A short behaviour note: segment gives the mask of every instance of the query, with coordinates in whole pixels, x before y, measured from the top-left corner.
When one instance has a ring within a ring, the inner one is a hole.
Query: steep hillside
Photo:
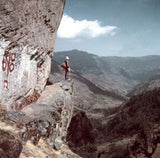
[[[160,75],[157,75],[153,77],[144,83],[140,84],[141,85],[135,86],[137,87],[133,89],[128,95],[129,96],[137,95],[144,92],[152,90],[156,88],[159,88],[160,86]]]
[[[126,101],[126,97],[120,95],[112,91],[106,90],[103,89],[94,84],[94,83],[83,76],[79,74],[79,73],[72,69],[71,74],[71,78],[75,79],[74,80],[74,105],[82,109],[91,110],[99,108],[101,109],[115,106],[120,105],[125,99]],[[54,60],[52,60],[51,71],[48,84],[52,84],[64,79],[64,70],[60,67],[60,63],[58,63]]]
[[[159,148],[160,140],[160,127],[159,129],[160,123],[160,87],[151,91],[146,92],[133,97],[128,101],[119,107],[119,108],[107,110],[103,115],[104,116],[99,118],[94,115],[90,115],[90,119],[91,119],[93,124],[94,130],[97,135],[96,139],[98,144],[99,158],[134,158],[138,157],[143,158],[158,158],[157,156],[160,151],[160,146]]]
[[[159,73],[160,71],[160,66],[159,64],[160,60],[160,56],[155,56],[133,57],[101,57],[81,51],[77,50],[70,50],[72,51],[56,52],[54,58],[55,60],[61,63],[65,58],[67,54],[70,58],[70,64],[72,68],[85,77],[93,82],[94,84],[103,89],[112,91],[116,91],[124,95],[128,93],[128,91],[132,90],[136,85],[148,80],[148,79],[154,75]]]
[[[88,53],[83,51],[75,50],[70,50],[72,51],[56,52],[55,53],[54,60],[55,60],[61,63],[62,62],[64,61],[66,55],[68,55],[70,58],[70,65],[71,65],[73,69],[82,74],[88,74],[86,73],[91,74],[89,73],[97,74],[98,76],[100,69],[99,69],[97,64],[95,58],[99,57],[98,56],[91,54]]]

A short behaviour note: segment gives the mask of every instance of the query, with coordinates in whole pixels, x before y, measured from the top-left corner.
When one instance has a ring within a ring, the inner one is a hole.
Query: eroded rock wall
[[[9,150],[19,151],[18,156],[21,152],[21,157],[25,158],[26,157],[56,157],[54,156],[50,156],[53,150],[53,148],[61,152],[61,150],[66,141],[67,130],[71,121],[73,110],[73,106],[72,102],[74,81],[70,80],[71,81],[64,81],[57,83],[53,85],[48,85],[42,93],[36,102],[24,107],[20,110],[12,110],[8,111],[2,110],[2,107],[0,105],[0,138],[3,137],[3,139],[0,143],[0,154],[5,153],[2,151],[8,151],[8,148],[5,150],[1,144],[5,144],[5,145],[10,147]],[[45,145],[51,150],[46,153],[49,156],[43,156],[45,155],[39,156],[35,154],[42,150],[38,147],[41,143],[41,140],[43,140]],[[2,133],[1,130],[6,131],[11,130],[10,134],[14,136],[14,142],[17,142],[14,146],[10,146],[8,142],[12,141],[13,142],[11,138],[6,136],[6,134]],[[32,149],[27,147],[29,142],[32,142],[32,148],[36,148],[37,145],[37,151],[32,152]],[[79,156],[70,156],[70,153],[69,156],[62,156],[62,158],[66,157],[75,158]],[[17,140],[20,140],[20,146],[18,143]],[[5,141],[8,137],[10,141]],[[21,148],[23,144],[23,149]],[[19,157],[15,156],[14,158]],[[64,154],[66,153],[61,153]]]
[[[4,104],[8,105],[8,109],[14,102],[14,101],[29,95],[33,93],[35,90],[39,92],[43,90],[50,72],[51,58],[53,54],[54,46],[56,38],[56,33],[62,17],[65,0],[1,0],[0,3],[0,65],[0,104]]]

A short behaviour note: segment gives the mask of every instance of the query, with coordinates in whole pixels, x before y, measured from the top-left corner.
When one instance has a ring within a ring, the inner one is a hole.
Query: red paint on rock
[[[3,71],[7,71],[7,79],[5,80],[4,81],[4,89],[5,87],[8,91],[9,90],[8,86],[8,77],[9,73],[13,71],[14,69],[14,63],[13,62],[15,61],[16,57],[16,53],[10,53],[9,51],[5,51],[2,62],[2,69]]]

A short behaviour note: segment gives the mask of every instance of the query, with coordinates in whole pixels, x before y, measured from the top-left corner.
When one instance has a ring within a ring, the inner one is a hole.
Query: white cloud
[[[93,21],[81,20],[83,21],[75,20],[67,15],[63,15],[63,17],[60,26],[58,30],[58,37],[61,38],[81,38],[94,38],[104,34],[108,34],[112,36],[113,36],[117,33],[114,31],[118,28],[115,26],[101,26],[101,23],[98,21],[97,20]]]

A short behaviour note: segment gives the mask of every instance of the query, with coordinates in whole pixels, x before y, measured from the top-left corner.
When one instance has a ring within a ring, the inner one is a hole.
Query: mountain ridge
[[[152,90],[156,88],[159,88],[160,86],[160,75],[156,75],[150,78],[150,79],[143,83],[138,85],[129,93],[128,94],[129,97],[134,95],[138,95],[138,94],[146,92]]]
[[[102,57],[83,51],[75,50],[76,49],[69,51],[55,52],[54,55],[54,60],[55,60],[61,63],[65,59],[65,55],[70,57],[70,66],[83,76],[88,79],[92,81],[94,84],[103,89],[115,91],[124,95],[125,95],[133,89],[137,85],[146,81],[151,77],[155,75],[160,73],[160,66],[159,64],[160,60],[160,56],[156,55],[147,56],[141,57],[118,57],[114,56]]]

